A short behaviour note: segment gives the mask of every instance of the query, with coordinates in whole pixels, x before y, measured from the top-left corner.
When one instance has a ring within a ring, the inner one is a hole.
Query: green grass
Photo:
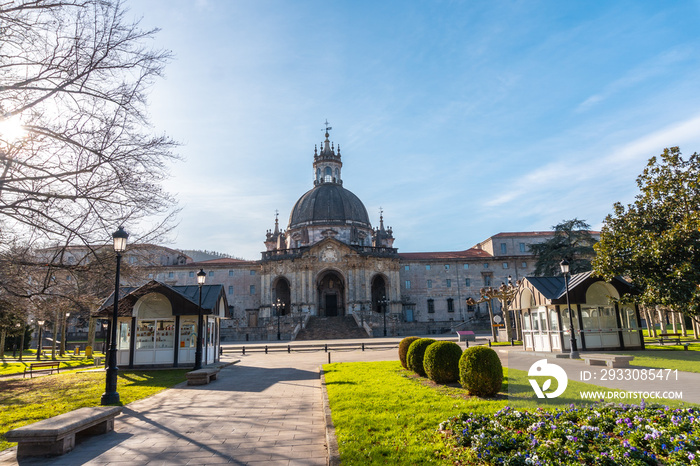
[[[324,365],[326,383],[342,464],[444,464],[449,456],[442,438],[436,431],[439,423],[462,412],[490,414],[508,405],[518,409],[534,410],[538,407],[564,407],[572,403],[587,404],[592,402],[578,399],[578,391],[602,389],[599,387],[571,380],[564,395],[553,399],[537,399],[525,371],[504,368],[505,379],[502,393],[493,400],[466,396],[465,391],[456,384],[447,386],[437,385],[402,368],[399,361],[385,362],[340,363]],[[604,387],[605,391],[615,391]]]
[[[16,379],[0,380],[0,450],[4,450],[14,445],[4,439],[4,434],[9,430],[83,407],[98,406],[105,387],[105,372],[74,372],[31,379]],[[145,398],[184,381],[187,370],[177,370],[149,371],[120,371],[118,378],[118,390],[122,405],[140,399]]]
[[[609,352],[616,354],[626,354],[633,355],[635,359],[630,362],[630,366],[639,366],[683,371],[690,372],[700,373],[700,343],[696,344],[691,344],[688,351],[685,351],[682,346],[677,345],[662,347],[655,347],[637,352],[627,352],[621,351]]]
[[[24,373],[25,368],[29,367],[30,364],[38,362],[44,362],[52,361],[49,355],[42,357],[41,361],[36,360],[36,350],[30,350],[23,353],[23,360],[19,362],[18,358],[12,358],[10,352],[10,358],[6,353],[6,357],[1,360],[0,367],[0,376]],[[94,366],[94,359],[85,358],[84,354],[79,356],[67,353],[63,357],[59,357],[57,352],[55,360],[60,362],[60,369],[84,367]],[[103,353],[95,352],[93,356],[104,358]]]
[[[503,342],[493,342],[492,341],[491,346],[511,346],[511,342],[507,341]],[[516,340],[514,342],[514,346],[522,346],[522,341]]]

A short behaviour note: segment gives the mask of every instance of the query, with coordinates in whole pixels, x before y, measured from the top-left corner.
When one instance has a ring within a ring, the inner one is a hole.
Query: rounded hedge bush
[[[409,369],[422,376],[425,377],[426,375],[423,365],[423,360],[426,349],[436,341],[430,338],[421,338],[414,341],[410,344],[407,354],[407,364]]]
[[[420,337],[414,336],[403,338],[399,344],[398,353],[399,351],[399,358],[402,366],[406,369],[408,369],[407,362],[407,353],[411,343],[421,338]]]
[[[459,363],[462,352],[461,346],[451,341],[438,341],[428,347],[425,352],[423,360],[423,367],[428,378],[437,383],[443,384],[455,382],[459,380]]]
[[[503,369],[499,358],[496,352],[490,348],[483,346],[475,346],[469,348],[464,351],[459,361],[459,379],[461,386],[468,390],[469,394],[482,397],[491,397],[497,394],[502,388],[503,376]]]

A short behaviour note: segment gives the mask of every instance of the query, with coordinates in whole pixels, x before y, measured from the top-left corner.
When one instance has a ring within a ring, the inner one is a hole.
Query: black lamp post
[[[386,314],[388,301],[384,295],[379,302],[379,303],[382,307],[383,311],[383,334],[385,338],[387,336],[386,319]]]
[[[570,359],[578,359],[579,355],[576,342],[573,321],[573,313],[570,306],[568,284],[568,276],[570,268],[569,262],[564,258],[560,263],[561,270],[564,276],[565,280],[566,299],[570,322]]]
[[[285,304],[280,300],[282,299],[278,298],[277,299],[276,303],[273,303],[273,307],[275,307],[277,315],[277,341],[281,340],[280,323],[280,318],[281,310],[284,308]]]
[[[197,275],[197,281],[199,289],[198,325],[197,344],[195,356],[195,363],[194,370],[201,369],[202,365],[203,341],[203,325],[202,302],[202,286],[204,285],[206,278],[206,274],[201,268]]]
[[[44,320],[37,320],[37,323],[39,327],[39,331],[37,349],[37,360],[41,360],[42,344],[43,337],[42,332],[43,328]]]
[[[106,387],[105,392],[101,398],[101,405],[117,404],[121,400],[117,390],[117,373],[118,375],[116,343],[117,339],[118,312],[120,277],[121,253],[125,251],[129,234],[120,226],[116,232],[112,234],[113,240],[113,247],[116,254],[116,272],[113,313],[111,325],[110,340],[108,358],[108,366],[106,372]]]

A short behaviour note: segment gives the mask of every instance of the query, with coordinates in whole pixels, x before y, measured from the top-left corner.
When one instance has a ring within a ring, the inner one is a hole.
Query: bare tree
[[[30,250],[44,246],[63,248],[76,244],[84,245],[105,244],[118,225],[125,225],[136,239],[147,240],[167,230],[174,213],[174,200],[159,184],[168,174],[168,166],[176,157],[173,153],[176,143],[165,135],[153,134],[146,112],[147,91],[156,78],[160,77],[170,56],[169,51],[149,49],[148,43],[158,30],[141,30],[138,20],[129,20],[120,0],[13,0],[0,5],[0,183],[0,251],[0,287],[17,294],[30,294],[50,287],[26,287],[26,279],[17,284],[15,269],[35,262]],[[11,130],[13,121],[27,131],[26,135],[18,138]],[[52,263],[64,266],[63,255],[58,253]]]

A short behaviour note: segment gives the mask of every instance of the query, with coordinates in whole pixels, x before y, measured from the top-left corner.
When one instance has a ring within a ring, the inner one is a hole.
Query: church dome
[[[359,226],[372,229],[365,206],[357,196],[337,183],[321,183],[300,197],[292,209],[288,228],[293,229],[311,225],[340,224]]]

